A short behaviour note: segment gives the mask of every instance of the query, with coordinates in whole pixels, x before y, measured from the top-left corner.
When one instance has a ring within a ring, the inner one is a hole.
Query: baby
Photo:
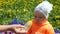
[[[52,6],[54,6],[47,1],[44,1],[36,7],[34,13],[34,18],[32,22],[32,24],[27,33],[28,34],[55,34],[54,31],[54,30],[52,26],[48,21],[48,17],[51,10],[52,10]]]

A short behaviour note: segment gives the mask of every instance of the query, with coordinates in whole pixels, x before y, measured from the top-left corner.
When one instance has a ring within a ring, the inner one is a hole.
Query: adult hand
[[[24,30],[24,26],[23,26],[19,24],[13,24],[15,25],[11,25],[9,29],[11,30],[9,31],[12,31],[17,34],[25,34],[27,32]]]
[[[24,28],[15,28],[16,34],[26,34],[26,32]]]

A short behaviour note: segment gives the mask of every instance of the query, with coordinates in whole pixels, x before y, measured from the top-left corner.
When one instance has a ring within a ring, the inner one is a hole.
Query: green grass
[[[32,20],[33,19],[33,15],[34,15],[34,9],[38,4],[41,3],[43,0],[0,0],[0,24],[7,24],[10,23],[17,16],[17,18],[22,20],[28,21],[28,20]],[[49,19],[48,19],[51,24],[53,25],[53,27],[60,29],[58,26],[60,26],[59,24],[57,24],[58,22],[56,20],[57,20],[56,16],[60,16],[60,0],[48,0],[49,2],[53,4],[53,10],[51,12],[49,17]],[[58,18],[60,20],[60,19]],[[60,22],[59,23],[60,23]]]

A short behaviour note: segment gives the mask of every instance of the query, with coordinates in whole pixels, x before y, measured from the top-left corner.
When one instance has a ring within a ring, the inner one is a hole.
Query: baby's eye
[[[34,17],[36,17],[35,15]]]
[[[36,18],[38,16],[33,16]]]
[[[43,17],[38,17],[41,18]]]

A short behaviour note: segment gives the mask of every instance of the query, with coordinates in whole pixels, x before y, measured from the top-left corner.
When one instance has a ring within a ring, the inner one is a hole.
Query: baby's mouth
[[[36,21],[39,23],[43,22],[42,21],[42,19]]]

